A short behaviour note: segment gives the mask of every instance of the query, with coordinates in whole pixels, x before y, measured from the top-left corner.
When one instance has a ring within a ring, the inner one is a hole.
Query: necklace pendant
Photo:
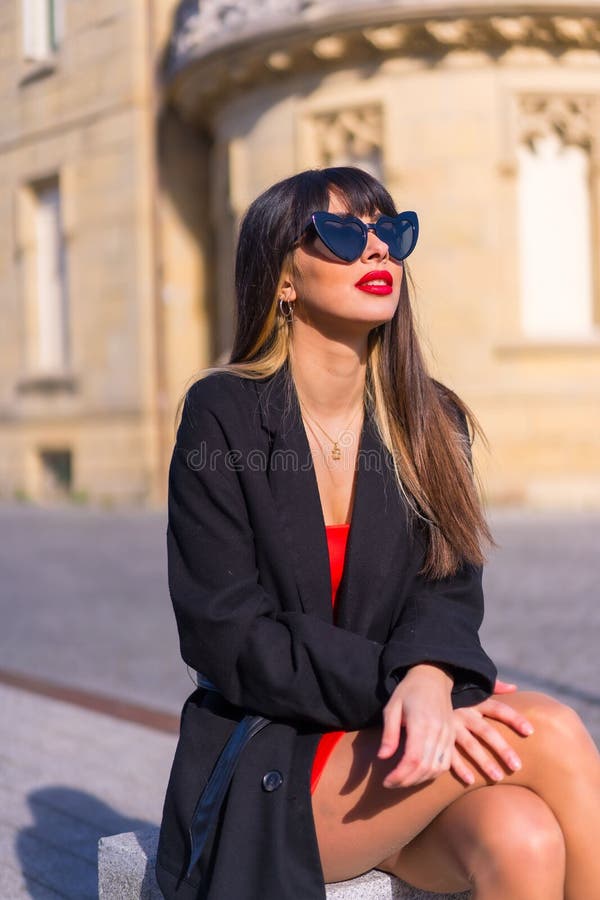
[[[341,457],[341,451],[339,447],[338,442],[335,442],[333,448],[331,452],[331,455],[334,460],[339,460]]]

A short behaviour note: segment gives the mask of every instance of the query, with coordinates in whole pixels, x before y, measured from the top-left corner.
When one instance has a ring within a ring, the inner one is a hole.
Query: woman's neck
[[[360,406],[363,400],[366,371],[366,353],[363,359],[355,349],[346,345],[334,344],[327,346],[310,345],[300,342],[290,350],[290,368],[299,398],[312,414],[326,422],[348,424],[344,421]]]

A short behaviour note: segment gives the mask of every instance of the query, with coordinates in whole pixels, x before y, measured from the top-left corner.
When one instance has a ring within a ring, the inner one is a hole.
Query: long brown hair
[[[481,544],[495,545],[483,512],[473,468],[469,431],[478,434],[487,448],[487,440],[474,414],[455,393],[428,375],[415,327],[409,288],[408,268],[405,262],[399,303],[391,320],[372,329],[368,337],[365,401],[370,407],[381,440],[391,454],[397,486],[407,500],[415,523],[418,519],[427,531],[427,552],[422,573],[437,579],[454,574],[462,562],[480,566],[485,560]],[[194,381],[214,371],[225,371],[245,378],[262,379],[273,374],[288,361],[293,329],[278,312],[279,287],[287,274],[294,271],[293,248],[312,212],[327,209],[332,191],[345,202],[349,211],[358,216],[397,215],[391,195],[373,176],[355,167],[332,167],[302,172],[271,186],[250,205],[241,223],[236,260],[236,314],[234,342],[229,361],[203,370],[194,376]],[[178,407],[178,418],[185,394]]]

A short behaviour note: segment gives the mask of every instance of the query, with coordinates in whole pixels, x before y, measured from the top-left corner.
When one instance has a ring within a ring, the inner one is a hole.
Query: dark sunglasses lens
[[[365,245],[365,236],[364,231],[359,222],[345,220],[336,218],[326,218],[315,222],[317,232],[327,247],[339,258],[348,262],[356,260],[361,254]]]
[[[417,238],[417,231],[415,223],[406,218],[398,217],[397,218],[380,220],[377,225],[376,234],[389,245],[390,256],[397,260],[403,260],[411,253],[415,246]]]

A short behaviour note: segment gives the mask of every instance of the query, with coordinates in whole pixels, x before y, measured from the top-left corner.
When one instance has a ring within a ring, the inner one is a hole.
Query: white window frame
[[[23,51],[24,59],[30,61],[41,61],[52,59],[57,53],[62,43],[64,35],[64,6],[65,0],[21,0]]]
[[[537,138],[532,147],[522,143],[518,150],[519,167],[518,182],[520,252],[520,297],[521,327],[524,336],[535,339],[558,339],[585,338],[593,332],[594,295],[590,173],[591,161],[585,148],[563,142],[555,133]]]
[[[33,185],[35,228],[35,298],[37,327],[36,332],[36,368],[41,372],[49,374],[63,372],[68,369],[70,361],[69,332],[69,311],[66,248],[62,224],[60,179],[56,176]]]

